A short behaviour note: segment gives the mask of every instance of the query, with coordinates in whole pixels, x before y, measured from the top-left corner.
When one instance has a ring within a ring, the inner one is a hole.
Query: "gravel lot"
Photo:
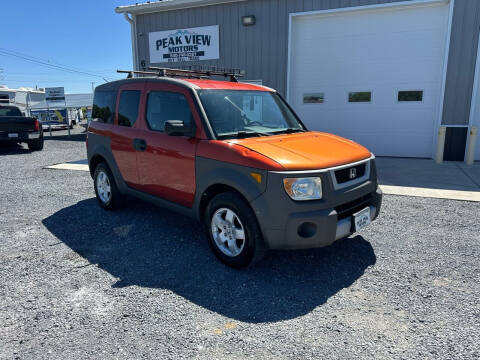
[[[321,358],[476,359],[480,358],[480,207],[479,203],[391,196],[385,196],[382,217],[358,236],[341,241],[328,248],[308,251],[274,252],[254,268],[238,271],[226,267],[216,260],[197,224],[186,218],[138,201],[132,201],[129,208],[118,212],[105,212],[97,206],[88,172],[41,169],[46,165],[85,158],[85,148],[82,135],[75,135],[69,142],[56,131],[54,140],[47,139],[44,151],[31,153],[21,148],[0,148],[0,359],[55,359],[114,358],[282,359]]]

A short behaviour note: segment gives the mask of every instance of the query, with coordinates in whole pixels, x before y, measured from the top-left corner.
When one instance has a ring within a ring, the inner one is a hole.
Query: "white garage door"
[[[310,129],[335,133],[363,144],[376,154],[385,156],[432,157],[434,129],[438,119],[440,103],[449,9],[445,2],[421,6],[407,6],[299,16],[292,17],[289,80],[289,101]]]

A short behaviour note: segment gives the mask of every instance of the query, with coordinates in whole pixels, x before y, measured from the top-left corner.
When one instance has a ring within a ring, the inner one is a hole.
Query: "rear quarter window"
[[[132,127],[135,123],[138,116],[139,105],[141,93],[139,90],[123,90],[120,95],[118,113],[118,125],[123,126]]]
[[[20,110],[16,107],[10,106],[0,106],[0,116],[10,116],[8,117],[17,116],[22,116],[22,114]]]
[[[116,102],[116,91],[95,91],[92,112],[92,121],[95,121],[105,123],[113,123],[114,119],[115,108]]]

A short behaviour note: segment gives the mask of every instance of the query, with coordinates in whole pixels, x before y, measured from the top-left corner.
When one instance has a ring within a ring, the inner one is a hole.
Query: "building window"
[[[413,91],[399,91],[398,94],[398,101],[401,102],[419,102],[423,101],[423,91],[417,90]]]
[[[306,93],[304,94],[303,95],[303,103],[308,104],[319,104],[324,103],[324,93]]]
[[[368,91],[369,92],[349,92],[348,97],[348,102],[352,103],[371,102],[372,92]]]

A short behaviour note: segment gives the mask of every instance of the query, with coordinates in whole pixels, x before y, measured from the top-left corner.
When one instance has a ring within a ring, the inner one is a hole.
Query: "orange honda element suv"
[[[383,195],[378,187],[374,156],[364,147],[350,140],[330,134],[308,130],[295,113],[276,91],[266,87],[237,82],[232,74],[232,81],[216,81],[205,78],[205,73],[163,69],[146,77],[133,77],[104,84],[95,88],[92,121],[88,129],[87,148],[89,165],[99,205],[107,210],[119,207],[125,195],[134,196],[194,217],[205,226],[212,249],[220,260],[233,267],[244,267],[259,259],[267,249],[299,249],[323,247],[362,229],[378,216]]]

